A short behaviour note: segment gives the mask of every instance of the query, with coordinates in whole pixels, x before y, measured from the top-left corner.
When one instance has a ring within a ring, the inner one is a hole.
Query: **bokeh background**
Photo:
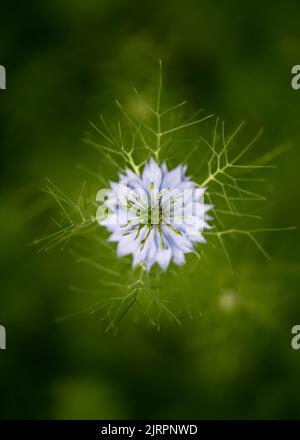
[[[246,1],[170,1],[75,0],[20,3],[17,8],[8,2],[1,4],[0,62],[7,69],[7,91],[0,91],[1,209],[1,272],[0,323],[7,328],[7,351],[0,351],[0,415],[1,419],[82,418],[300,418],[300,390],[299,381],[300,353],[291,349],[291,327],[300,322],[299,271],[299,231],[264,234],[260,237],[273,260],[267,262],[247,240],[235,240],[230,247],[240,291],[236,289],[225,260],[218,252],[207,262],[199,262],[196,272],[179,271],[173,281],[180,289],[187,306],[177,311],[184,325],[180,326],[163,316],[159,334],[144,318],[136,322],[128,315],[117,334],[105,333],[106,324],[84,312],[56,324],[55,317],[82,311],[95,300],[88,295],[71,292],[68,285],[97,285],[97,272],[76,263],[69,253],[56,250],[40,255],[28,243],[51,229],[52,204],[40,190],[48,176],[68,193],[78,192],[84,177],[77,164],[98,170],[102,159],[81,142],[89,120],[95,120],[100,111],[109,119],[115,116],[114,99],[129,100],[132,85],[148,91],[157,79],[157,59],[162,58],[164,66],[164,99],[187,98],[195,108],[202,107],[226,120],[230,127],[243,120],[247,121],[250,132],[264,125],[264,134],[253,150],[258,157],[270,150],[285,152],[274,159],[277,168],[266,173],[268,180],[264,226],[298,226],[300,218],[299,195],[300,132],[299,127],[300,92],[291,88],[291,67],[300,63],[299,3],[295,1],[276,2]]]

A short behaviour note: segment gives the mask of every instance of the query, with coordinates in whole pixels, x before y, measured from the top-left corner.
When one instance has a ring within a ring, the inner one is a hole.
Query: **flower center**
[[[140,250],[142,251],[150,235],[151,231],[155,228],[159,236],[161,250],[167,248],[167,243],[165,242],[162,227],[163,224],[178,235],[182,235],[181,231],[172,224],[171,217],[172,206],[174,205],[176,198],[163,206],[162,199],[165,194],[170,191],[170,187],[163,190],[155,197],[154,183],[150,182],[150,206],[147,206],[147,202],[144,201],[137,196],[133,196],[133,200],[127,200],[127,207],[131,212],[135,214],[134,218],[128,221],[128,223],[121,227],[127,227],[131,224],[131,229],[123,234],[125,236],[134,233],[135,235],[134,239],[137,239],[144,228],[147,230],[144,237],[141,241],[140,246]],[[170,220],[165,221],[167,217]]]
[[[151,226],[154,224],[162,224],[163,220],[163,210],[160,204],[159,205],[158,207],[149,207],[147,211],[147,225]]]

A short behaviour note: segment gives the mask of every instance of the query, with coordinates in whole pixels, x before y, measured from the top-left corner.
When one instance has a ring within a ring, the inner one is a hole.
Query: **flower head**
[[[127,168],[125,174],[119,173],[119,183],[111,182],[111,190],[105,193],[105,197],[97,198],[103,201],[102,207],[108,208],[108,214],[103,218],[103,209],[97,217],[100,224],[105,226],[112,233],[108,241],[118,242],[117,256],[133,255],[133,267],[143,263],[148,271],[156,263],[165,271],[172,260],[177,265],[185,264],[185,254],[193,251],[196,243],[205,243],[202,231],[211,227],[206,222],[210,219],[206,212],[212,207],[204,203],[204,195],[205,189],[198,186],[185,175],[186,165],[180,165],[169,171],[165,163],[159,165],[154,159],[150,159],[140,176]]]

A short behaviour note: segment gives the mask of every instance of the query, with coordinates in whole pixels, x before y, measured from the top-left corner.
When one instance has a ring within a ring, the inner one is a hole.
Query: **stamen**
[[[140,232],[144,227],[146,225],[142,224],[139,224],[137,234],[135,238],[135,241],[139,236]]]
[[[182,236],[182,232],[178,229],[172,225],[170,224],[165,225],[174,231],[172,232],[174,232],[178,235]]]
[[[141,246],[140,250],[141,252],[144,248],[146,242],[149,236],[152,229],[151,225],[147,225],[148,229],[147,235],[146,236],[141,242]]]
[[[158,231],[160,235],[160,245],[163,250],[165,249],[165,244],[163,238],[161,226],[158,226]]]

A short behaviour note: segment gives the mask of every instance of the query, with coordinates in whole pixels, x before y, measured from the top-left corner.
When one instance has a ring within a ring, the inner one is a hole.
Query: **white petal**
[[[159,190],[161,185],[162,177],[162,173],[161,169],[158,165],[154,159],[151,159],[148,164],[145,165],[143,173],[143,182],[147,190],[150,191],[150,185],[152,185],[158,192]]]
[[[161,185],[161,188],[175,188],[178,184],[182,182],[183,173],[183,169],[181,165],[179,165],[173,170],[169,172],[163,177]]]
[[[187,216],[194,216],[196,217],[204,220],[205,216],[205,206],[203,203],[197,202],[189,202],[184,208],[184,215]]]
[[[159,265],[164,271],[166,270],[170,262],[172,254],[171,248],[167,248],[169,249],[160,249],[156,256],[156,261]]]
[[[177,265],[183,265],[185,262],[185,257],[183,252],[182,251],[175,247],[174,248],[173,246],[172,251],[174,262]]]
[[[144,227],[142,235],[141,233],[141,239],[139,240],[139,244],[137,248],[135,250],[133,256],[133,267],[143,262],[147,261],[148,253],[152,246],[154,238],[154,230],[152,229],[148,235],[148,228]],[[143,247],[141,249],[141,241],[146,238],[147,234],[148,236]]]
[[[139,245],[139,244],[138,240],[135,240],[133,234],[129,234],[131,235],[124,236],[119,242],[117,250],[117,255],[119,256],[123,256],[128,255],[136,250]]]
[[[135,179],[139,180],[140,179],[138,175],[133,172],[133,171],[128,168],[126,168],[126,175],[129,181],[132,180],[137,180]]]
[[[155,262],[156,260],[156,256],[158,251],[157,248],[156,241],[155,237],[157,233],[157,231],[155,231],[154,234],[154,236],[150,246],[149,249],[147,257],[147,271],[149,271]]]
[[[117,203],[121,205],[122,207],[126,207],[127,205],[128,196],[129,190],[128,186],[121,183],[110,182],[110,184],[113,190],[117,199]]]
[[[165,161],[164,161],[161,166],[161,167],[163,178],[168,172],[167,166]]]
[[[192,244],[188,237],[184,235],[185,234],[180,235],[173,231],[170,227],[163,225],[162,228],[164,236],[167,237],[169,243],[172,248],[175,246],[183,252],[190,252],[192,249]]]

